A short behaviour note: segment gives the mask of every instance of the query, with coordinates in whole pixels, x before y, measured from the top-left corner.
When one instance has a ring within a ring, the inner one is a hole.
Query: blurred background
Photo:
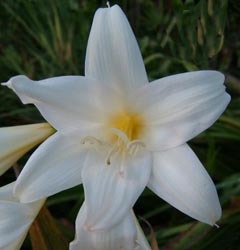
[[[170,0],[166,1],[156,0],[122,0],[118,1],[110,1],[111,5],[118,3],[125,11],[139,43],[150,80],[176,73],[204,69],[215,69],[223,72],[226,76],[227,91],[231,94],[232,100],[228,108],[215,125],[189,143],[199,157],[216,184],[223,209],[223,216],[219,223],[220,229],[213,228],[197,222],[186,216],[167,204],[148,190],[143,193],[134,208],[139,221],[148,237],[155,235],[160,249],[168,250],[175,249],[194,249],[201,250],[206,249],[231,250],[240,249],[240,117],[240,0],[202,0],[198,1],[188,0]],[[95,10],[99,7],[106,7],[106,1],[68,0],[1,0],[0,8],[0,82],[4,82],[12,76],[19,74],[24,74],[36,80],[59,75],[84,74],[84,61],[88,35]],[[79,186],[56,195],[48,199],[47,204],[58,225],[69,242],[74,238],[74,221],[84,198],[82,187]],[[43,118],[34,107],[30,105],[24,106],[13,92],[4,87],[0,87],[0,126],[9,126],[42,122]],[[1,186],[15,180],[14,170],[9,170],[0,179]],[[21,249],[25,250],[32,249],[28,238]],[[18,165],[23,166],[27,156],[19,161]]]

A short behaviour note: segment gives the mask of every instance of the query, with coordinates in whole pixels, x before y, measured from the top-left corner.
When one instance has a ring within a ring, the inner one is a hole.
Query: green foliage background
[[[190,249],[202,250],[206,249],[231,250],[240,249],[240,173],[239,169],[240,155],[240,35],[239,27],[240,21],[240,2],[236,0],[202,0],[198,1],[188,0],[171,0],[167,1],[155,0],[111,1],[111,5],[118,3],[124,10],[129,19],[140,45],[147,70],[150,79],[156,79],[170,74],[201,69],[216,69],[225,73],[227,90],[232,96],[232,100],[228,108],[215,125],[189,143],[206,167],[208,171],[216,183],[223,209],[223,218],[219,221],[220,229],[213,228],[194,221],[176,210],[147,190],[143,194],[135,206],[135,211],[146,234],[150,235],[150,229],[144,220],[150,223],[155,233],[160,249],[168,250],[175,249],[183,250]],[[105,1],[69,0],[2,0],[0,4],[0,77],[1,82],[8,80],[12,75],[24,74],[34,79],[41,79],[59,75],[79,74],[84,75],[84,59],[88,35],[95,10],[100,6],[105,7]],[[62,228],[67,239],[71,241],[74,234],[74,220],[84,198],[82,188],[76,187],[49,198],[47,203],[52,213]],[[6,88],[0,87],[0,126],[8,126],[41,122],[43,118],[32,105],[24,106],[14,94]],[[8,183],[15,178],[11,169],[0,180],[1,185]],[[28,239],[22,249],[32,249]],[[25,158],[20,161],[19,165],[24,165]]]

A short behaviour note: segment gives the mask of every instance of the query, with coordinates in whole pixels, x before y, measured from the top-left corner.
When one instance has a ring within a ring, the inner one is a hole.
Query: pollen
[[[144,122],[143,118],[139,115],[135,114],[127,114],[124,113],[111,117],[110,122],[109,124],[111,128],[114,128],[119,130],[125,134],[128,137],[129,141],[137,140],[140,139],[140,135],[143,133],[144,127]],[[117,137],[116,135],[113,135],[113,140],[116,141]]]

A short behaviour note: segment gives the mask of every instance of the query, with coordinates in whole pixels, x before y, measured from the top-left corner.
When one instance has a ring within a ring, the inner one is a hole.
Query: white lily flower
[[[54,130],[48,123],[39,123],[41,124],[21,125],[23,126],[6,127],[0,128],[0,176],[6,171],[20,158],[27,152],[35,146],[40,143],[52,134]]]
[[[89,38],[86,57],[85,76],[66,76],[51,78],[40,81],[33,81],[24,76],[17,76],[10,79],[5,85],[14,90],[24,104],[34,103],[48,122],[54,126],[58,131],[41,145],[30,158],[16,183],[15,192],[22,202],[31,202],[48,196],[83,182],[87,212],[85,225],[89,230],[106,229],[115,226],[125,218],[139,196],[146,186],[150,187],[155,193],[181,211],[200,221],[213,225],[221,217],[221,209],[215,186],[201,163],[186,142],[212,125],[225,109],[231,98],[225,91],[223,74],[216,71],[197,71],[169,76],[149,83],[142,58],[135,37],[127,20],[121,9],[116,5],[110,8],[99,9],[95,15]]]
[[[28,230],[38,213],[44,203],[44,199],[33,203],[25,204],[20,203],[18,199],[12,195],[13,189],[15,183],[14,182],[10,184],[0,188],[0,245],[0,249],[11,250],[19,250],[28,232]]]
[[[90,231],[85,227],[85,223],[87,216],[87,208],[85,202],[81,208],[78,214],[76,221],[76,233],[74,241],[70,245],[70,250],[77,250],[81,249],[88,250],[116,250],[120,249],[129,250],[149,250],[151,249],[135,217],[134,213],[129,212],[123,220],[113,228],[106,230],[94,231]]]

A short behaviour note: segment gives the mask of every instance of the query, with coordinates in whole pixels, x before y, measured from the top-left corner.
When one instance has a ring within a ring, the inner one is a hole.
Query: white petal
[[[49,124],[45,123],[37,124],[19,126],[9,127],[0,128],[0,175],[4,173],[7,170],[20,158],[27,152],[35,146],[41,142],[53,133],[53,128]]]
[[[87,149],[82,145],[80,140],[71,136],[64,136],[57,132],[42,144],[33,154],[28,161],[18,178],[15,188],[15,195],[23,202],[30,202],[47,197],[61,191],[77,185],[81,183],[81,171]]]
[[[17,196],[16,198],[13,194],[13,190],[15,183],[16,182],[13,182],[9,184],[1,187],[0,190],[0,200],[3,201],[3,200],[8,201],[18,201]]]
[[[194,72],[179,74],[172,76],[166,77],[151,83],[136,93],[135,104],[138,110],[140,110],[146,121],[146,128],[145,143],[151,148],[156,151],[166,149],[180,145],[194,137],[212,125],[222,113],[225,109],[230,100],[230,96],[225,92],[224,77],[220,72],[214,71],[198,71]]]
[[[156,194],[176,208],[195,219],[208,224],[213,225],[221,216],[221,208],[215,186],[208,174],[194,153],[187,144],[162,152],[157,152],[153,154],[153,168],[151,177],[148,185]]]
[[[135,225],[137,229],[137,246],[136,250],[151,250],[151,248],[141,227],[133,211],[132,210],[132,215],[135,221]]]
[[[51,78],[39,81],[33,81],[24,76],[17,76],[10,79],[5,85],[14,90],[24,104],[32,103],[36,105],[46,120],[58,130],[65,130],[69,131],[78,130],[79,134],[95,135],[101,129],[106,118],[105,114],[115,106],[119,105],[118,97],[114,94],[114,90],[111,88],[89,79],[79,76],[67,76]]]
[[[129,211],[121,222],[114,227],[108,230],[96,231],[88,231],[84,226],[87,214],[87,209],[84,203],[80,210],[76,220],[76,234],[75,239],[70,245],[70,250],[80,250],[78,249],[91,250],[95,249],[98,250],[114,250],[118,249],[131,250],[135,250],[136,236],[137,232],[136,231],[136,227],[132,216]]]
[[[115,5],[110,8],[101,8],[96,11],[93,22],[88,42],[85,67],[85,73],[87,77],[92,77],[107,83],[117,89],[124,90],[126,94],[128,91],[139,87],[149,82],[148,81],[142,57],[136,40],[126,17],[118,5]]]
[[[107,166],[106,159],[106,154],[100,152],[90,151],[86,159],[82,173],[82,177],[85,194],[85,197],[87,209],[87,213],[86,226],[92,230],[104,229],[109,228],[119,223],[133,206],[135,202],[147,184],[151,170],[152,158],[149,153],[139,154],[134,157],[124,154],[126,153],[114,155],[111,159],[111,164]]]
[[[17,201],[13,201],[12,196],[12,189],[9,189],[9,187],[13,187],[12,183],[10,186],[0,188],[0,192],[5,194],[3,201],[0,194],[0,233],[1,237],[0,244],[0,249],[15,250],[19,250],[27,234],[29,228],[34,219],[38,213],[44,202],[44,200],[38,201],[34,203],[26,204],[22,204],[16,200]],[[8,193],[5,191],[9,191],[9,200],[6,194]],[[7,189],[3,191],[1,189]]]

